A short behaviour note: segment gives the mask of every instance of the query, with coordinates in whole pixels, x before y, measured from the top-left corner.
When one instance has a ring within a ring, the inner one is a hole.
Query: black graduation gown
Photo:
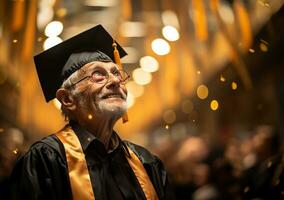
[[[127,145],[138,157],[143,164],[153,184],[159,199],[162,200],[175,199],[169,185],[167,175],[162,163],[158,158],[142,147],[126,141],[120,141],[119,147],[109,156],[107,154],[102,156],[104,148],[100,148],[99,141],[95,139],[96,149],[91,149],[90,145],[86,146],[80,137],[78,137],[84,150],[93,188],[95,194],[96,200],[104,200],[137,199],[146,200],[145,196],[133,172],[126,159],[125,145]],[[63,199],[65,200],[72,199],[72,195],[67,166],[65,152],[63,145],[55,135],[50,135],[31,146],[30,150],[19,160],[14,169],[10,179],[11,187],[11,199],[28,199],[32,200],[39,199],[46,199],[50,200],[57,199]],[[89,155],[87,148],[93,153]],[[78,132],[72,127],[77,135]],[[105,160],[104,157],[111,157]],[[94,153],[98,149],[99,153]]]

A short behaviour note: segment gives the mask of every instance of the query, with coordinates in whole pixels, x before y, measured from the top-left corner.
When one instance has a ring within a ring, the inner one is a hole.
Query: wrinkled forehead
[[[79,75],[81,73],[86,73],[91,72],[97,68],[104,69],[107,71],[110,71],[116,69],[116,70],[119,69],[118,65],[112,62],[108,61],[105,62],[101,61],[93,61],[91,62],[86,64],[80,69],[78,71]]]

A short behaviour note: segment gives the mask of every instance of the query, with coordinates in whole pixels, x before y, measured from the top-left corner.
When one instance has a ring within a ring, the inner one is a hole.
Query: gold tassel
[[[114,58],[115,62],[119,67],[121,70],[123,69],[120,59],[119,51],[117,49],[117,45],[115,41],[114,40],[112,45],[114,49]],[[128,116],[127,111],[122,117],[122,119],[123,123],[129,122],[128,121]]]

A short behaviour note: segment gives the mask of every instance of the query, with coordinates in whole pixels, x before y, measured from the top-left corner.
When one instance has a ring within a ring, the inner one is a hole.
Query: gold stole
[[[74,200],[91,200],[95,199],[95,195],[92,186],[84,153],[78,138],[70,126],[67,126],[60,131],[56,135],[63,144],[65,151],[67,162],[72,193]],[[147,200],[158,200],[157,194],[147,173],[143,165],[139,159],[133,151],[128,147],[130,154],[131,158],[126,157],[128,161],[139,182],[142,189],[145,195]]]

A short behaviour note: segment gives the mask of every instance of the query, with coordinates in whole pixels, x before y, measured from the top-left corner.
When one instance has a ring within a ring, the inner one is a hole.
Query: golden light
[[[250,53],[254,53],[256,51],[254,49],[250,48],[249,51]]]
[[[198,86],[197,91],[197,96],[201,99],[206,99],[208,96],[208,92],[209,94],[207,86],[202,84],[203,85]]]
[[[56,98],[52,101],[54,106],[59,110],[61,110],[61,104]]]
[[[38,29],[42,30],[53,18],[54,14],[53,8],[48,6],[42,7],[44,6],[40,7],[39,6],[39,11],[37,17],[37,25]]]
[[[13,43],[17,43],[18,41],[19,40],[15,39],[14,38]]]
[[[126,21],[121,24],[119,28],[119,32],[125,37],[144,37],[146,35],[146,31],[147,29],[145,23],[141,22],[130,21]]]
[[[59,8],[56,12],[56,14],[57,16],[62,18],[62,17],[66,16],[67,12],[67,9],[65,8]]]
[[[165,39],[158,38],[154,40],[153,39],[151,46],[153,51],[158,55],[165,55],[169,53],[170,51],[170,46],[167,41],[163,40]]]
[[[198,69],[197,74],[200,75],[201,73],[200,69],[199,71]]]
[[[159,68],[159,64],[157,60],[155,58],[151,56],[145,56],[141,58],[139,63],[140,63],[141,68],[145,71],[148,72],[154,72],[158,70]]]
[[[140,85],[139,85],[135,82],[133,81],[131,81],[127,83],[126,86],[126,87],[128,91],[129,92],[136,98],[142,96],[144,92],[144,87]]]
[[[178,18],[175,12],[174,12],[170,10],[165,10],[162,14],[162,21],[164,25],[170,25],[178,28],[179,27],[179,23]]]
[[[17,148],[13,150],[13,153],[16,155],[18,153],[18,149]]]
[[[220,75],[220,80],[221,82],[225,82],[226,80],[224,76],[222,75]]]
[[[222,2],[219,7],[219,10],[218,11],[223,21],[229,24],[233,24],[235,20],[234,15],[234,13],[232,9],[229,4],[230,3]]]
[[[136,68],[132,73],[133,78],[136,83],[140,85],[146,85],[150,83],[152,79],[152,77],[151,73],[147,72],[146,72],[141,68]]]
[[[176,115],[174,111],[175,110],[168,110],[164,112],[163,115],[163,119],[166,123],[170,124],[174,123],[176,119]]]
[[[43,45],[43,49],[46,50],[62,42],[62,39],[59,37],[50,37],[46,39]]]
[[[232,82],[231,86],[233,90],[236,90],[237,88],[238,87],[236,82]]]
[[[132,107],[133,106],[135,102],[135,98],[133,94],[130,93],[132,92],[128,92],[127,97],[127,107],[128,109]]]
[[[88,118],[89,120],[93,119],[93,115],[92,114],[88,114]]]
[[[268,47],[267,44],[266,44],[262,42],[262,44],[261,42],[259,46],[261,50],[261,51],[266,52],[268,51]]]
[[[179,38],[179,34],[178,30],[175,27],[168,25],[164,27],[163,26],[162,33],[163,35],[167,40],[172,41],[177,41]]]
[[[168,130],[169,129],[169,125],[166,125],[165,128],[166,129]]]
[[[186,100],[182,102],[182,110],[183,112],[188,114],[192,111],[194,107],[193,103],[189,100]]]
[[[219,105],[218,101],[216,100],[212,100],[210,104],[211,111],[212,110],[214,111],[218,109]]]
[[[50,22],[46,27],[45,30],[45,35],[48,37],[55,37],[61,34],[63,30],[63,24],[59,21],[54,21]]]

